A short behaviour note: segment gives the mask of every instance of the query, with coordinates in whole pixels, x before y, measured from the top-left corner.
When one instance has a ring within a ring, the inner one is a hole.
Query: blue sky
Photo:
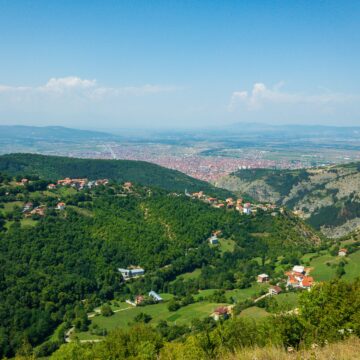
[[[63,125],[77,127],[103,128],[140,127],[195,127],[227,125],[236,122],[295,123],[307,124],[360,125],[360,1],[354,1],[139,1],[52,1],[0,0],[0,124]]]

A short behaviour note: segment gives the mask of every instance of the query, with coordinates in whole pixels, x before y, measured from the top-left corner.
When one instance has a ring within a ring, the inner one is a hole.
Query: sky
[[[258,0],[214,1],[108,0],[96,1],[0,0],[0,124],[47,125],[59,125],[82,128],[114,129],[123,128],[182,128],[222,126],[240,122],[254,122],[280,124],[360,125],[360,1],[304,0],[294,1]]]

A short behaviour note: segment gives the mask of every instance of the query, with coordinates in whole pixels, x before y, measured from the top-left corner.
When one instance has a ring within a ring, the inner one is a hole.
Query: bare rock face
[[[220,179],[216,185],[232,191],[248,195],[260,202],[269,202],[288,207],[314,227],[330,237],[340,237],[360,227],[360,163],[354,163],[345,165],[299,170],[281,170],[259,169],[242,170]]]

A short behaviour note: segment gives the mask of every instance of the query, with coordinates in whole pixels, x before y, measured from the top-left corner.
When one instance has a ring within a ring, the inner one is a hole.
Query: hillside
[[[65,328],[73,322],[78,330],[86,331],[88,327],[87,312],[116,296],[124,300],[125,296],[133,297],[151,290],[169,293],[177,297],[179,304],[196,301],[190,297],[200,290],[215,289],[230,291],[249,288],[258,274],[265,271],[274,277],[283,276],[283,269],[274,265],[280,257],[282,266],[288,267],[298,262],[302,254],[316,250],[321,244],[321,238],[300,220],[285,212],[274,216],[268,212],[260,212],[253,216],[241,214],[233,209],[217,209],[202,201],[157,189],[135,185],[129,189],[121,184],[114,183],[81,189],[60,185],[50,191],[47,187],[48,181],[32,180],[25,184],[20,184],[14,179],[0,175],[0,356],[11,355],[26,341],[33,346],[43,343],[60,324]],[[123,283],[117,268],[141,265],[146,271],[145,277],[129,283]],[[207,239],[215,229],[222,229],[222,240],[232,245],[223,250],[221,246],[210,246]],[[228,300],[222,292],[208,300],[207,304],[213,306]],[[190,273],[195,270],[199,271],[196,278],[178,278],[179,275]],[[56,209],[59,203],[63,202],[65,208]],[[198,298],[200,309],[205,299]]]
[[[35,175],[45,179],[58,179],[67,177],[76,178],[87,178],[91,179],[106,178],[120,182],[129,181],[144,185],[152,186],[172,191],[178,191],[182,192],[186,189],[190,191],[198,191],[202,190],[209,194],[223,197],[231,195],[229,191],[222,189],[216,188],[206,182],[195,179],[180,172],[175,170],[167,169],[157,165],[140,161],[83,159],[53,156],[48,156],[33,154],[9,154],[0,156],[0,171],[14,176],[20,174],[31,175]]]
[[[218,181],[216,185],[235,192],[245,193],[259,201],[276,203],[294,210],[301,217],[317,229],[321,229],[323,233],[330,237],[340,237],[360,226],[360,163],[299,170],[281,170],[259,169],[241,170]]]

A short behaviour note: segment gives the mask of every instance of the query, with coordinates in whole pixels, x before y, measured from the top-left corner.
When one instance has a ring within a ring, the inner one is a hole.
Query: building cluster
[[[157,293],[155,291],[151,290],[148,294],[149,295],[137,295],[133,301],[129,299],[125,301],[129,304],[133,306],[140,306],[151,303],[151,304],[156,303],[162,302],[163,300],[161,296]]]
[[[273,204],[253,204],[249,202],[244,202],[242,198],[235,199],[231,197],[223,200],[213,197],[207,195],[202,191],[190,193],[185,189],[185,195],[194,199],[197,199],[209,204],[215,208],[219,208],[234,209],[240,213],[243,214],[249,215],[253,213],[256,213],[259,209],[263,211],[272,211],[273,216],[274,215],[278,214],[274,211],[277,207]]]
[[[30,217],[33,215],[37,215],[42,217],[45,216],[45,211],[46,213],[47,208],[45,205],[33,206],[35,205],[31,202],[28,202],[24,204],[24,206],[22,212],[23,213],[25,217]],[[63,202],[59,202],[54,209],[62,211],[63,210],[66,208],[66,204]]]
[[[21,179],[21,181],[17,182],[16,185],[23,186],[27,185],[29,183],[29,179],[25,178]]]
[[[293,267],[291,271],[286,272],[285,275],[287,276],[287,280],[286,284],[287,288],[296,288],[309,289],[314,285],[314,281],[313,277],[309,276],[309,274],[311,269],[300,265],[297,265]]]
[[[205,156],[196,153],[196,149],[184,149],[185,151],[179,150],[178,146],[177,148],[157,144],[114,144],[107,144],[105,152],[84,152],[80,154],[80,157],[112,159],[137,160],[150,162],[168,168],[180,171],[188,175],[198,179],[210,182],[215,182],[222,177],[232,173],[241,169],[268,168],[282,168],[286,169],[293,168],[301,168],[305,165],[300,161],[276,160],[266,159],[266,152],[256,149],[248,149],[239,153],[234,156],[213,156],[209,155]]]
[[[46,207],[45,205],[41,205],[34,207],[32,202],[29,202],[25,204],[22,211],[25,217],[31,217],[32,215],[45,216]]]
[[[48,185],[48,190],[53,190],[57,188],[57,186],[67,186],[75,188],[79,190],[81,190],[85,188],[90,188],[101,185],[106,185],[110,182],[109,181],[108,179],[101,179],[90,181],[88,179],[84,178],[75,179],[71,178],[67,177],[68,178],[62,179],[57,181],[57,185],[52,183]]]

